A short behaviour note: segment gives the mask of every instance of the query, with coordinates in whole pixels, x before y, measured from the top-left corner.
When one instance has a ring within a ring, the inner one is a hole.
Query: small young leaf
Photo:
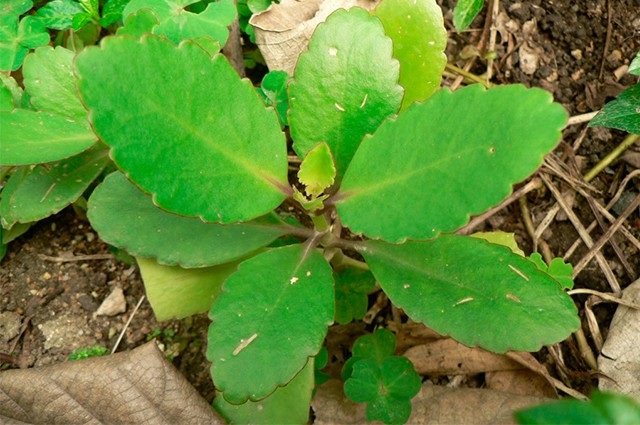
[[[132,0],[124,7],[123,16],[125,18],[131,14],[142,9],[152,9],[161,21],[184,12],[184,9],[189,5],[197,2],[199,0]]]
[[[75,15],[74,16],[72,22],[72,29],[77,32],[81,30],[86,25],[92,21],[93,17],[92,15],[86,12],[82,12]]]
[[[323,193],[324,190],[333,184],[336,174],[336,170],[329,146],[325,143],[319,143],[316,147],[309,151],[299,167],[298,178],[301,183],[305,185],[305,189],[308,196],[316,197]]]
[[[592,127],[606,127],[619,129],[634,134],[640,134],[640,84],[635,84],[621,93],[616,99],[606,104],[602,110],[593,118],[589,124]]]
[[[0,73],[0,81],[2,85],[3,101],[3,107],[2,111],[11,112],[15,108],[22,106],[23,90],[17,83],[14,78],[3,73]]]
[[[155,13],[150,9],[141,9],[127,16],[124,22],[124,26],[119,28],[116,33],[118,35],[129,35],[135,38],[139,38],[146,34],[152,33],[154,27],[160,23]]]
[[[392,356],[379,361],[372,359],[365,359],[357,361],[353,366],[352,376],[345,382],[344,389],[345,393],[349,399],[362,403],[368,403],[366,411],[367,420],[371,421],[378,420],[387,424],[395,424],[407,422],[411,412],[411,405],[410,401],[419,391],[421,387],[421,380],[410,361],[406,357]]]
[[[309,44],[309,50],[301,54],[298,60],[293,81],[289,86],[290,96],[289,120],[295,151],[302,158],[320,142],[327,142],[333,154],[338,176],[342,176],[365,134],[372,133],[386,117],[397,112],[402,100],[402,88],[398,86],[399,64],[392,56],[392,41],[386,36],[379,20],[360,8],[355,7],[347,11],[340,9],[329,16],[326,21],[318,26]]]
[[[507,247],[514,253],[524,257],[524,253],[519,247],[515,239],[515,234],[506,232],[496,231],[491,232],[478,232],[469,236],[476,238],[483,239],[489,242]]]
[[[50,36],[44,24],[40,20],[33,16],[25,16],[20,21],[18,32],[18,42],[23,48],[32,49],[45,45],[50,42]]]
[[[87,188],[106,166],[109,161],[105,151],[97,149],[92,149],[83,153],[58,162],[37,166],[31,170],[25,166],[12,175],[4,189],[2,198],[0,202],[0,214],[2,218],[4,227],[9,227],[15,222],[26,223],[40,220],[58,212],[78,199]]]
[[[618,394],[597,392],[593,394],[590,402],[575,400],[565,400],[549,403],[523,410],[514,412],[515,417],[520,424],[535,425],[575,424],[630,425],[640,423],[640,404],[632,398]]]
[[[152,307],[157,320],[161,321],[173,319],[179,319],[207,311],[211,308],[216,297],[220,294],[222,285],[229,276],[237,270],[238,262],[234,262],[211,267],[192,269],[186,269],[176,266],[167,266],[158,264],[154,259],[136,258],[144,284],[146,294]]]
[[[439,88],[442,76],[447,60],[444,52],[447,40],[447,35],[441,9],[435,0],[383,0],[372,13],[382,21],[386,34],[393,39],[393,56],[400,61],[400,74],[399,83],[405,90],[401,111],[405,110],[416,101],[423,101],[429,97]]]
[[[37,49],[25,59],[23,67],[24,83],[27,91],[31,97],[31,102],[37,109],[59,115],[73,118],[86,120],[87,113],[79,98],[76,87],[76,78],[73,72],[73,60],[75,56],[74,52],[59,46],[54,49],[48,46],[44,46]]]
[[[100,18],[99,9],[99,4],[98,0],[78,0],[84,10],[89,16],[93,18],[98,19]]]
[[[129,2],[129,0],[107,0],[102,9],[102,16],[100,20],[101,26],[106,27],[118,21],[122,20],[122,13],[125,7]]]
[[[227,223],[250,220],[270,212],[284,200],[288,189],[286,141],[274,111],[266,109],[248,80],[242,80],[222,55],[211,56],[195,43],[184,42],[177,46],[167,40],[154,36],[147,36],[139,40],[128,37],[106,37],[99,47],[89,48],[80,53],[76,60],[81,95],[90,112],[94,128],[104,142],[110,146],[112,159],[138,187],[151,194],[159,207],[181,215],[199,217],[207,221]]]
[[[629,74],[640,75],[640,52],[638,52],[638,53],[631,63],[628,70]]]
[[[285,386],[277,389],[265,399],[258,401],[249,401],[240,405],[235,405],[226,401],[222,393],[218,392],[212,405],[224,418],[230,424],[307,424],[309,414],[309,406],[314,385],[314,361],[311,357],[302,371],[289,383]]]
[[[333,322],[334,308],[333,279],[331,267],[319,251],[307,251],[303,245],[297,244],[271,250],[243,262],[236,273],[230,276],[210,313],[212,321],[208,336],[207,358],[212,362],[211,373],[216,386],[230,403],[237,404],[243,403],[248,399],[255,401],[265,398],[277,388],[288,384],[305,365],[310,357],[315,356],[320,350],[329,324]]]
[[[287,114],[289,107],[289,102],[287,90],[291,78],[286,72],[276,70],[268,73],[264,76],[258,93],[264,98],[266,106],[272,106],[276,111],[282,127],[287,126],[288,125]]]
[[[573,278],[573,268],[571,264],[567,263],[566,264],[562,258],[554,258],[548,266],[547,265],[542,258],[541,254],[537,253],[533,253],[529,258],[539,269],[549,274],[559,282],[563,289],[572,289],[574,285]]]
[[[37,15],[48,28],[59,30],[69,30],[72,26],[73,18],[76,14],[84,12],[82,6],[77,2],[73,0],[53,0],[38,9]]]
[[[372,359],[379,363],[384,359],[394,355],[396,344],[395,334],[386,329],[382,328],[377,330],[372,334],[366,335],[358,338],[352,349],[352,356],[345,364],[341,373],[342,378],[346,380],[352,375],[353,365],[358,361],[364,359]]]
[[[575,305],[556,280],[540,270],[529,260],[513,253],[506,247],[491,244],[479,239],[454,235],[442,235],[435,239],[423,242],[408,242],[402,245],[395,245],[374,241],[366,241],[360,250],[383,289],[395,305],[403,309],[413,320],[421,321],[439,333],[450,336],[469,346],[477,346],[500,353],[510,350],[521,351],[536,351],[543,345],[556,343],[566,338],[580,326]]]
[[[456,30],[460,32],[466,29],[481,10],[484,4],[484,0],[458,0],[458,1],[454,9],[454,16],[453,20]]]
[[[525,178],[541,164],[544,156],[555,147],[561,136],[560,131],[566,123],[567,115],[562,106],[552,102],[551,94],[539,89],[528,89],[520,85],[508,85],[485,90],[481,85],[471,85],[453,92],[442,89],[422,104],[415,104],[395,120],[387,120],[374,134],[363,141],[346,172],[336,203],[343,224],[356,233],[363,233],[372,238],[380,238],[392,242],[401,242],[407,239],[430,239],[442,232],[451,232],[466,224],[470,214],[478,214],[501,201],[511,192],[513,184]]]
[[[84,151],[93,145],[97,139],[95,135],[88,127],[87,123],[52,114],[21,109],[16,109],[11,112],[0,112],[0,126],[3,130],[2,132],[3,142],[0,151],[0,165],[21,165],[34,164],[54,161],[70,157]]]
[[[350,268],[348,268],[335,275],[336,283],[336,310],[335,321],[341,324],[345,324],[355,320],[359,320],[363,318],[367,312],[368,302],[367,293],[375,287],[375,279],[371,273],[367,271]]]
[[[226,43],[229,33],[227,27],[234,21],[236,14],[236,9],[233,3],[229,0],[223,0],[210,3],[204,11],[199,14],[183,11],[176,15],[161,21],[159,25],[153,28],[154,34],[166,36],[170,40],[177,44],[186,39],[196,39],[202,37],[209,37],[223,45]]]
[[[154,205],[151,198],[137,188],[121,173],[115,172],[105,178],[104,182],[96,188],[90,199],[87,214],[94,228],[105,242],[128,251],[132,255],[146,257],[155,257],[160,264],[187,267],[202,267],[225,263],[238,259],[269,244],[285,232],[275,217],[268,216],[251,222],[229,225],[206,223],[196,218],[179,216],[162,210]]]

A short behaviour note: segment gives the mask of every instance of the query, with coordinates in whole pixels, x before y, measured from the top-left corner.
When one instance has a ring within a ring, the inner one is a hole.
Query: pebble
[[[96,316],[114,316],[118,314],[122,313],[126,311],[126,301],[122,287],[115,287],[111,293],[107,297],[98,308],[96,312]]]

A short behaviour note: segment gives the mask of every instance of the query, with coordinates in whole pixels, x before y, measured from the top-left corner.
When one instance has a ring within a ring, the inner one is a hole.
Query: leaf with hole
[[[270,212],[284,200],[288,191],[286,142],[274,110],[266,109],[248,80],[241,80],[223,56],[218,54],[212,57],[196,44],[187,42],[175,47],[170,41],[153,36],[147,36],[139,40],[126,37],[105,38],[100,47],[87,48],[77,56],[76,65],[80,77],[79,88],[83,99],[90,111],[90,118],[96,131],[103,141],[110,146],[112,159],[135,184],[151,195],[159,207],[181,215],[199,217],[206,221],[229,223],[250,220]],[[157,90],[171,80],[172,90]]]
[[[302,158],[320,142],[327,142],[333,154],[338,176],[342,175],[365,134],[374,132],[385,118],[397,112],[402,100],[403,89],[397,85],[400,64],[392,57],[392,41],[385,34],[380,21],[363,10],[356,7],[346,11],[342,9],[335,12],[322,24],[318,26],[309,45],[309,50],[301,54],[298,60],[293,81],[289,86],[290,100],[289,123],[296,153]]]
[[[356,233],[363,233],[371,238],[379,238],[392,242],[401,242],[407,239],[429,239],[443,232],[453,231],[467,223],[471,214],[478,214],[503,200],[512,191],[512,185],[525,178],[539,167],[544,157],[559,141],[568,116],[561,105],[552,102],[551,94],[539,89],[528,89],[520,85],[502,86],[487,90],[478,84],[452,92],[442,89],[423,104],[415,104],[397,118],[383,123],[373,136],[365,138],[345,174],[336,203],[343,224]]]
[[[399,83],[405,90],[401,111],[405,110],[416,101],[423,101],[439,89],[442,76],[447,60],[444,52],[446,45],[447,35],[441,10],[435,0],[383,0],[372,14],[381,20],[387,34],[393,41],[393,55],[400,63],[400,72]]]
[[[499,353],[510,351],[537,351],[542,346],[562,341],[580,326],[575,305],[556,280],[540,270],[529,260],[513,253],[506,247],[491,244],[479,239],[454,235],[442,235],[434,240],[422,242],[408,242],[402,245],[394,245],[377,241],[364,242],[360,250],[383,289],[395,305],[403,309],[412,320],[420,321],[439,333],[450,336],[469,346],[477,346]]]
[[[229,262],[240,258],[269,244],[286,232],[280,221],[275,215],[269,215],[250,222],[228,225],[203,222],[196,218],[180,216],[162,210],[154,205],[151,198],[133,185],[122,173],[117,172],[106,177],[103,183],[95,189],[89,201],[87,214],[93,228],[99,232],[101,239],[138,257],[154,257],[162,265],[179,265],[186,268],[210,266]]]
[[[241,404],[247,400],[258,401],[270,395],[276,388],[284,386],[291,381],[305,365],[309,357],[315,356],[320,350],[329,324],[333,322],[334,308],[333,279],[331,268],[320,252],[315,250],[307,251],[303,245],[297,244],[274,249],[258,255],[240,264],[238,271],[229,277],[210,313],[212,321],[209,331],[207,357],[212,363],[211,372],[216,388],[223,392],[226,400],[233,404]]]

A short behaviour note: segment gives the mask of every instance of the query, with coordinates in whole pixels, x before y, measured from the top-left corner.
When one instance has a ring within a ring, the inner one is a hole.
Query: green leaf
[[[560,423],[569,425],[588,424],[619,425],[631,425],[640,423],[640,405],[632,398],[618,394],[597,392],[592,395],[592,400],[588,402],[576,400],[563,400],[545,404],[524,410],[517,411],[513,414],[519,423],[534,425],[552,425]]]
[[[346,12],[343,8],[330,15],[326,21],[318,26],[309,44],[309,50],[301,54],[298,60],[293,81],[289,86],[290,96],[289,120],[295,151],[302,158],[320,142],[326,142],[333,153],[338,175],[342,176],[364,136],[375,131],[384,119],[398,111],[402,98],[402,88],[398,86],[399,64],[392,56],[392,41],[386,36],[379,20],[360,8],[355,7]]]
[[[19,107],[22,103],[23,91],[21,87],[17,83],[14,78],[3,73],[0,73],[0,79],[2,94],[2,106],[1,111],[11,112],[15,107]]]
[[[458,0],[458,1],[454,9],[454,16],[453,20],[456,30],[460,32],[466,29],[481,10],[484,4],[484,0]]]
[[[265,399],[258,401],[249,401],[240,405],[234,405],[225,400],[222,393],[218,392],[213,404],[214,408],[218,411],[229,424],[272,424],[276,425],[287,424],[306,424],[308,420],[311,397],[314,384],[314,362],[311,357],[305,367],[291,382],[284,387],[279,388]]]
[[[469,346],[477,346],[500,353],[510,350],[521,351],[537,351],[541,346],[556,343],[566,338],[580,326],[576,308],[572,300],[552,277],[541,271],[529,260],[513,253],[506,247],[491,244],[479,239],[454,235],[442,235],[438,238],[425,242],[408,242],[402,245],[394,245],[373,241],[365,242],[360,250],[383,289],[395,305],[403,309],[414,320],[423,322],[437,332],[452,337]]]
[[[321,385],[329,380],[330,376],[326,373],[320,371],[327,366],[329,357],[326,347],[322,347],[322,348],[315,358],[314,372],[315,382],[316,387]]]
[[[298,177],[299,181],[305,186],[305,190],[308,196],[316,197],[323,193],[325,189],[329,187],[333,184],[336,174],[336,170],[329,146],[325,143],[319,143],[316,147],[309,151],[300,166]]]
[[[606,104],[602,110],[593,118],[589,124],[592,127],[606,127],[619,129],[634,134],[640,134],[640,84],[635,84],[621,93],[616,99]]]
[[[236,9],[233,3],[229,0],[220,0],[222,1],[210,3],[202,13],[196,14],[186,11],[161,21],[159,25],[153,28],[154,34],[166,36],[170,40],[177,44],[186,39],[196,39],[200,37],[209,37],[223,45],[226,43],[229,34],[227,28],[234,21],[236,14]]]
[[[44,46],[37,49],[25,59],[23,68],[24,84],[31,98],[31,103],[40,110],[86,121],[87,113],[79,98],[76,87],[76,78],[73,72],[73,61],[75,53],[58,45],[55,49],[49,46]]]
[[[76,201],[108,164],[109,159],[103,150],[93,149],[86,152],[58,162],[36,166],[35,168],[23,167],[13,174],[3,190],[3,195],[0,201],[0,212],[3,222],[3,227],[9,228],[15,222],[26,223],[40,220],[58,212],[67,206]]]
[[[91,147],[97,141],[94,133],[88,128],[86,123],[75,121],[69,118],[42,112],[19,109],[15,109],[11,112],[0,112],[0,126],[3,130],[3,144],[0,150],[1,156],[0,165],[21,165],[41,163],[55,161],[75,155]]]
[[[638,52],[638,53],[631,63],[628,70],[629,74],[640,75],[640,52]]]
[[[138,38],[142,37],[145,34],[151,33],[154,27],[160,23],[155,13],[150,9],[142,9],[127,16],[124,22],[124,26],[119,28],[118,29],[116,35],[129,35]]]
[[[16,14],[0,14],[0,71],[15,71],[20,67],[24,58],[29,51],[18,44],[17,37],[19,22],[19,16]]]
[[[81,5],[83,9],[89,16],[93,18],[98,19],[100,18],[99,8],[99,4],[98,0],[78,0]]]
[[[345,364],[341,373],[342,378],[346,380],[352,375],[353,369],[353,365],[357,362],[364,359],[371,359],[379,363],[386,358],[394,355],[396,344],[396,339],[394,334],[386,329],[382,328],[377,330],[372,334],[365,335],[357,339],[352,349],[352,356]]]
[[[572,289],[574,285],[573,278],[573,268],[571,264],[567,263],[566,264],[562,258],[554,258],[548,266],[544,261],[539,253],[534,253],[528,258],[541,270],[547,273],[557,280],[563,289]]]
[[[0,15],[14,14],[19,16],[25,13],[30,10],[33,6],[33,2],[30,0],[4,0],[0,6]]]
[[[407,422],[411,412],[411,405],[410,401],[419,391],[421,387],[421,380],[410,361],[406,357],[391,356],[379,361],[372,359],[364,359],[356,362],[353,366],[353,375],[345,382],[344,389],[345,393],[349,399],[362,403],[368,403],[366,413],[368,421],[378,420],[388,424],[395,424]]]
[[[102,17],[100,20],[100,24],[105,27],[119,21],[123,19],[122,13],[125,7],[129,2],[131,0],[108,0],[104,5],[102,9]]]
[[[320,252],[315,250],[309,251],[302,245],[297,244],[271,250],[243,262],[236,273],[231,276],[224,285],[223,291],[211,311],[212,324],[209,329],[207,357],[212,363],[211,372],[216,388],[224,392],[224,396],[231,404],[240,404],[248,400],[257,401],[266,397],[276,389],[289,383],[307,363],[308,358],[317,354],[321,347],[329,324],[333,322],[334,308],[333,280],[331,268]]]
[[[286,142],[275,113],[265,108],[248,80],[242,80],[221,54],[210,56],[194,43],[182,43],[179,47],[166,40],[151,35],[138,40],[127,37],[104,38],[100,48],[88,48],[77,56],[76,65],[80,77],[79,88],[95,130],[104,142],[111,146],[112,159],[138,187],[151,194],[159,207],[183,215],[200,217],[204,220],[226,223],[249,220],[265,214],[279,205],[288,193]],[[158,90],[170,82],[170,88]]]
[[[524,257],[525,255],[523,251],[519,247],[515,239],[515,234],[506,232],[498,231],[494,231],[490,232],[478,232],[469,236],[476,238],[483,239],[491,243],[492,243],[508,247],[513,253]],[[540,269],[546,272],[546,267],[545,269]]]
[[[375,287],[375,279],[371,273],[367,271],[350,268],[348,268],[335,275],[336,285],[335,299],[336,307],[335,321],[341,324],[345,324],[355,320],[361,320],[366,314],[368,306],[368,300],[367,293]]]
[[[560,131],[566,123],[567,115],[561,105],[553,103],[550,94],[540,89],[528,89],[520,85],[502,86],[487,90],[478,84],[452,92],[442,89],[423,104],[415,104],[396,119],[384,122],[374,135],[364,140],[346,172],[336,203],[343,224],[356,233],[363,233],[372,238],[380,238],[392,242],[400,242],[406,239],[429,239],[441,233],[453,231],[467,223],[471,214],[478,214],[503,200],[512,191],[512,185],[528,176],[542,163],[544,155],[551,151],[560,139]]]
[[[162,321],[175,318],[179,319],[207,311],[211,308],[216,297],[220,294],[223,283],[237,268],[238,262],[223,264],[213,267],[187,269],[176,266],[159,265],[154,259],[136,257],[144,284],[146,294],[152,307],[157,320]]]
[[[43,22],[33,16],[26,16],[20,20],[17,36],[17,41],[23,48],[32,49],[49,43],[50,39],[50,36]]]
[[[59,30],[69,30],[72,26],[73,18],[76,14],[84,12],[82,6],[77,2],[73,0],[53,0],[37,10],[37,15],[48,28]]]
[[[72,29],[75,31],[79,31],[88,24],[92,21],[93,17],[91,14],[84,12],[74,15],[72,22]]]
[[[257,91],[263,98],[267,106],[271,106],[275,109],[282,127],[287,126],[288,124],[287,115],[289,108],[289,102],[287,90],[291,77],[284,71],[275,70],[268,73],[262,78],[261,88]]]
[[[185,7],[199,0],[132,0],[124,7],[123,16],[125,18],[131,14],[145,8],[148,9],[152,9],[161,22],[172,16],[175,16],[183,12]]]
[[[447,35],[441,10],[435,0],[383,0],[372,13],[382,21],[386,34],[393,39],[393,56],[400,61],[400,72],[399,83],[405,90],[401,111],[403,111],[416,101],[423,101],[432,95],[440,86],[441,79],[447,60],[444,51],[446,47]]]
[[[151,198],[137,188],[121,173],[115,172],[108,176],[101,185],[96,188],[89,201],[88,216],[94,229],[99,233],[101,239],[110,244],[123,249],[135,256],[157,258],[158,263],[166,265],[179,265],[186,268],[210,266],[236,260],[267,245],[285,233],[282,226],[278,226],[278,220],[269,216],[249,222],[231,225],[224,225],[203,222],[199,219],[175,215],[162,210],[154,205]]]

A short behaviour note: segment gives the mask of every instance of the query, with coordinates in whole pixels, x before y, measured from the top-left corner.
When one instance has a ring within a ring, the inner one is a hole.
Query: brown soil
[[[144,291],[137,268],[112,258],[81,259],[69,260],[68,256],[111,254],[107,246],[99,240],[86,220],[69,210],[39,223],[11,245],[0,270],[0,353],[12,354],[3,367],[31,367],[65,361],[73,350],[99,344],[111,350]],[[500,1],[501,19],[495,49],[497,55],[494,64],[492,81],[497,84],[518,83],[548,89],[573,115],[597,110],[637,79],[620,71],[620,67],[630,62],[640,48],[640,3],[636,0],[611,0],[567,1],[533,0],[526,2]],[[205,357],[207,318],[203,315],[188,320],[157,323],[149,305],[145,300],[135,313],[118,348],[124,350],[140,345],[158,328],[176,331],[176,336],[160,338],[168,353],[174,355],[174,363],[210,402],[214,394]],[[583,134],[586,124],[570,126],[565,132],[564,143],[555,153],[567,162],[577,159],[582,172],[589,169],[623,140],[625,133],[604,129],[588,129],[575,153],[570,149]],[[460,34],[450,31],[450,43],[447,52],[451,63],[463,68],[469,62],[468,51],[481,43],[485,15],[485,11],[474,22],[471,29]],[[514,231],[523,245],[531,250],[531,240],[524,228],[521,212],[516,202],[485,223],[485,228]],[[556,221],[543,236],[555,256],[562,256],[579,235],[568,221]],[[363,325],[351,325],[331,329],[328,343],[334,356],[332,371],[339,371],[336,365],[356,335],[363,332]],[[610,190],[633,168],[627,163],[619,160],[604,171],[593,183],[601,192],[595,196],[604,202],[611,198]],[[117,285],[123,289],[126,299],[126,311],[111,317],[94,315],[100,303]],[[576,286],[605,291],[611,291],[594,261],[576,278]],[[553,197],[543,189],[527,195],[535,225],[553,204]],[[608,246],[603,251],[623,287],[632,281]],[[594,219],[586,201],[578,195],[573,209],[586,227]],[[623,238],[616,238],[632,268],[640,271],[640,256]],[[587,369],[569,344],[564,344],[570,359],[568,365],[578,371]],[[601,328],[606,331],[613,307],[598,307],[597,312]],[[628,219],[627,228],[640,237],[640,216],[637,212]],[[477,58],[469,71],[481,76],[487,70],[486,59]],[[452,0],[442,0],[448,28],[452,28],[450,8],[456,3]],[[576,387],[586,389],[595,381],[575,373]],[[577,262],[586,252],[583,246],[570,260]],[[383,319],[390,309],[383,309],[379,319]]]

